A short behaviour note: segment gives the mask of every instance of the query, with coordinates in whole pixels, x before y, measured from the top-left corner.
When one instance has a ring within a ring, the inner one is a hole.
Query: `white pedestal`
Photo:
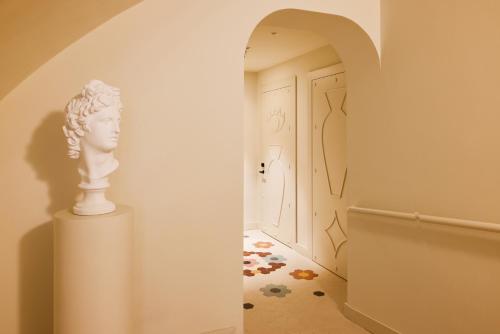
[[[54,334],[130,334],[132,330],[132,242],[133,220],[132,208],[125,206],[117,206],[116,211],[107,214],[93,216],[79,216],[72,213],[68,210],[61,211],[55,214],[54,227]]]

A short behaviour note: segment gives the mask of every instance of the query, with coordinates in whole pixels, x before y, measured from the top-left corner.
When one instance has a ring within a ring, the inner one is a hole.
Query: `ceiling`
[[[285,28],[267,25],[259,25],[252,34],[247,45],[247,50],[245,58],[245,71],[257,72],[283,62],[304,54],[328,44],[327,40],[321,36],[308,31]]]

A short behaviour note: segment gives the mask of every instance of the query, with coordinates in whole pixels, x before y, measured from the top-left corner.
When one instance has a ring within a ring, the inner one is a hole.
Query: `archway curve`
[[[361,156],[366,153],[363,148],[370,139],[362,133],[369,133],[368,128],[375,124],[378,112],[382,108],[381,101],[382,90],[381,61],[380,52],[370,34],[359,24],[346,16],[310,10],[291,8],[279,8],[263,13],[253,24],[243,39],[239,52],[242,56],[252,33],[259,24],[265,24],[279,26],[292,29],[307,30],[326,38],[341,58],[346,70],[346,80],[349,88],[348,99],[350,114],[347,126],[348,163],[351,175],[364,175],[362,164],[356,161],[362,161]],[[360,192],[363,188],[362,177],[351,180],[349,197],[351,203],[357,203],[362,196]],[[242,59],[239,73],[244,74],[244,63]],[[241,77],[241,91],[243,91],[243,77]]]
[[[367,52],[363,58],[375,60],[380,67],[380,44],[372,32],[371,34],[360,25],[353,20],[345,16],[324,12],[295,8],[279,8],[271,11],[263,15],[252,23],[251,27],[248,31],[245,40],[246,43],[249,39],[256,27],[262,24],[280,26],[293,29],[307,30],[323,36],[329,40],[330,44],[334,45],[340,56],[344,59],[344,54],[349,56],[349,50],[353,51],[355,50]],[[243,47],[244,52],[247,43]],[[342,40],[347,39],[347,41]]]

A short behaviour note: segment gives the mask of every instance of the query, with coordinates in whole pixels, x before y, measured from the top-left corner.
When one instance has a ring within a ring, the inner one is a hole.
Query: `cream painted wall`
[[[382,71],[379,80],[381,104],[367,120],[362,134],[357,128],[353,163],[364,170],[357,169],[359,183],[352,189],[356,196],[355,205],[374,208],[500,223],[499,199],[500,195],[500,134],[498,130],[500,98],[500,38],[500,3],[496,1],[403,1],[383,0],[382,5]],[[416,223],[388,218],[355,215],[350,220],[349,302],[357,309],[405,334],[437,333],[497,333],[500,327],[497,311],[500,307],[500,286],[497,281],[500,274],[500,247],[498,234],[432,226],[422,227]]]
[[[244,72],[244,90],[245,94],[244,117],[244,185],[243,184],[244,192],[244,229],[253,229],[258,227],[260,219],[260,195],[259,184],[260,178],[258,172],[261,160],[260,155],[261,128],[260,125],[260,113],[258,112],[257,97],[257,72]]]
[[[243,49],[257,21],[273,11],[290,6],[344,16],[358,22],[369,34],[345,18],[293,12],[267,18],[275,24],[324,33],[346,65],[350,95],[348,137],[352,203],[362,206],[500,222],[498,206],[500,175],[498,147],[500,59],[500,3],[491,0],[465,1],[382,1],[382,68],[377,57],[379,30],[378,2],[369,0],[253,1],[147,1],[125,12],[79,40],[33,73],[0,101],[0,241],[1,281],[0,327],[7,333],[51,333],[51,214],[71,203],[77,179],[64,156],[61,131],[63,105],[88,79],[100,78],[123,89],[125,109],[120,147],[117,153],[122,166],[113,178],[112,199],[136,207],[136,258],[137,330],[142,333],[195,333],[234,325],[241,333],[241,223],[243,216],[242,150],[243,142],[243,111]],[[420,308],[388,315],[381,310],[400,308],[417,298],[445,290],[434,310],[451,313],[440,319],[442,328],[470,329],[456,324],[459,318],[472,324],[484,319],[495,325],[489,314],[498,307],[496,299],[481,298],[481,307],[467,303],[473,297],[499,295],[493,277],[498,277],[497,251],[482,251],[478,244],[485,239],[449,241],[450,234],[416,236],[414,232],[385,230],[374,224],[360,224],[358,234],[350,232],[350,250],[367,260],[376,246],[373,261],[350,262],[349,303],[391,326],[414,333],[416,321],[434,323],[428,312]],[[434,257],[424,280],[412,262],[422,262]],[[474,283],[472,290],[462,268],[473,267]],[[394,278],[390,284],[370,281],[371,275]],[[399,299],[397,291],[407,291],[409,298]],[[464,298],[459,298],[451,292],[465,290]],[[418,239],[423,240],[418,248],[410,249]],[[398,281],[400,270],[410,270]],[[385,261],[397,255],[398,261]]]
[[[383,117],[393,120],[384,126],[381,139],[387,148],[382,158],[386,158],[383,175],[373,187],[382,188],[380,181],[392,179],[392,183],[409,190],[404,194],[394,197],[393,207],[404,211],[411,210],[437,215],[500,222],[500,211],[498,207],[500,176],[500,156],[498,131],[500,96],[497,89],[500,85],[500,41],[497,37],[500,33],[500,3],[496,1],[482,0],[472,2],[448,0],[437,3],[427,0],[415,4],[384,0],[382,10],[384,36],[382,58],[385,111]],[[427,24],[421,25],[420,18],[424,14]],[[401,138],[395,142],[394,136]]]
[[[463,334],[475,333],[480,334],[497,334],[500,327],[500,320],[498,313],[500,290],[498,279],[500,275],[500,235],[496,233],[422,223],[410,220],[353,213],[349,215],[350,244],[349,249],[349,269],[348,302],[355,310],[382,323],[403,334],[440,334],[444,333]]]
[[[339,57],[332,46],[325,46],[265,70],[258,72],[258,85],[260,86],[266,83],[280,80],[296,75],[297,81],[297,175],[297,244],[311,254],[312,252],[312,204],[311,200],[312,196],[312,181],[311,177],[312,173],[311,130],[311,114],[309,102],[309,82],[308,73],[314,70],[322,68],[340,62]]]
[[[290,7],[342,15],[328,16],[343,38],[365,44],[369,55],[376,55],[369,36],[379,45],[379,2],[371,0],[245,1],[170,1],[148,0],[122,13],[76,42],[38,69],[0,101],[0,231],[1,281],[0,328],[7,333],[32,334],[50,334],[52,329],[51,296],[52,288],[51,219],[53,212],[71,205],[78,181],[73,163],[65,158],[64,140],[61,133],[63,105],[90,79],[99,78],[122,89],[124,106],[122,136],[117,154],[121,167],[112,178],[110,197],[117,202],[132,205],[136,211],[136,265],[135,282],[136,328],[138,333],[195,333],[232,326],[242,333],[241,231],[243,216],[242,150],[244,146],[243,109],[243,54],[248,37],[261,19],[274,11]],[[359,23],[371,35],[366,35],[359,27],[340,16],[345,16]]]

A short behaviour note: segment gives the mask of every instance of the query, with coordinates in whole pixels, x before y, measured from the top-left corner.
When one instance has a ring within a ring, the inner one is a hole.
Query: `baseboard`
[[[236,328],[234,327],[230,327],[228,328],[220,329],[212,331],[200,333],[203,334],[235,334],[236,332]]]
[[[346,302],[344,305],[344,313],[346,317],[355,323],[369,331],[374,334],[401,334],[401,333],[380,322],[361,312],[355,309]]]
[[[312,253],[304,247],[299,244],[293,244],[292,248],[297,252],[302,255],[310,259],[312,259]]]
[[[246,230],[250,230],[259,229],[259,223],[257,222],[248,222],[244,224],[244,228],[245,232]]]

